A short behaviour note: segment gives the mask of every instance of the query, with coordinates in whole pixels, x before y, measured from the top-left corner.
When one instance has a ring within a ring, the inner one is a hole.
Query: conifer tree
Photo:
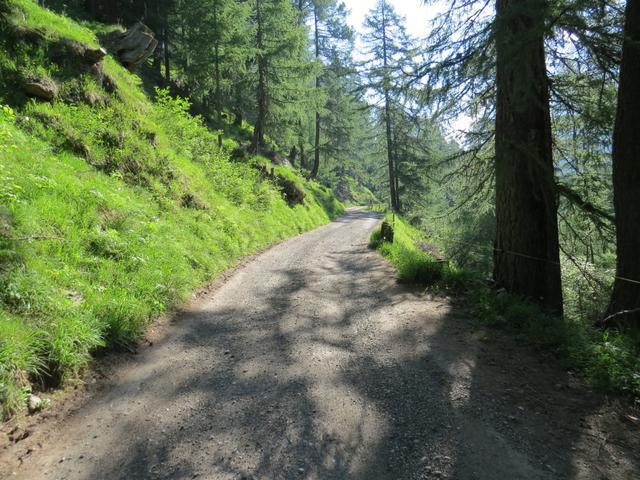
[[[393,210],[397,211],[399,207],[399,202],[397,190],[395,148],[393,143],[394,133],[392,110],[401,100],[406,80],[403,69],[409,61],[412,50],[402,19],[394,10],[387,0],[378,0],[374,8],[369,12],[364,25],[366,31],[363,37],[366,49],[367,60],[365,64],[366,87],[382,106],[382,118],[385,130],[386,150],[388,169],[390,202]]]
[[[250,30],[248,6],[235,0],[183,0],[184,9],[179,12],[184,29],[182,39],[177,48],[176,66],[179,70],[182,83],[187,86],[192,99],[208,106],[207,112],[212,111],[216,126],[221,126],[221,116],[224,108],[232,106],[230,102],[225,102],[223,98],[228,98],[231,91],[231,79],[247,75],[245,67],[251,52],[249,42]]]
[[[546,2],[535,0],[498,0],[496,6],[495,32],[496,36],[496,87],[495,174],[496,202],[496,232],[494,262],[494,277],[497,284],[511,292],[523,295],[555,312],[562,312],[562,299],[557,217],[557,201],[552,153],[552,141],[544,46],[545,19],[547,14]]]
[[[323,148],[321,138],[322,129],[321,125],[325,116],[322,111],[321,104],[326,102],[322,89],[327,83],[329,75],[335,74],[335,69],[333,73],[329,71],[330,66],[340,68],[335,62],[338,58],[335,54],[337,50],[349,52],[348,58],[354,46],[354,32],[346,23],[347,12],[344,3],[338,3],[334,0],[313,0],[311,4],[313,20],[313,44],[315,60],[320,70],[316,73],[315,80],[316,97],[319,101],[315,112],[314,139],[314,159],[310,175],[314,179],[318,174],[320,166],[320,159]]]
[[[252,5],[255,28],[254,46],[255,50],[256,80],[255,96],[256,100],[255,129],[251,149],[254,153],[265,149],[265,138],[268,128],[297,123],[291,118],[300,114],[305,100],[305,80],[313,71],[313,64],[309,61],[306,41],[307,33],[304,26],[298,22],[298,12],[290,0],[254,0]]]

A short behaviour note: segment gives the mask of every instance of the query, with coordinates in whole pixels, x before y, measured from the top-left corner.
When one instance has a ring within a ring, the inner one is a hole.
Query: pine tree
[[[367,61],[365,65],[367,81],[366,86],[373,96],[382,103],[382,119],[384,123],[389,181],[389,190],[391,207],[396,212],[399,207],[396,173],[397,167],[394,156],[395,148],[393,143],[394,133],[392,110],[401,100],[406,81],[403,71],[410,58],[412,50],[402,19],[386,0],[378,0],[375,7],[369,12],[364,25],[366,31],[363,37],[366,48]]]
[[[297,123],[292,118],[301,114],[306,99],[305,80],[313,71],[313,64],[309,60],[306,45],[307,33],[304,26],[300,25],[298,21],[299,14],[290,0],[255,0],[253,4],[253,12],[255,28],[255,59],[257,79],[255,92],[256,102],[255,129],[251,149],[254,153],[265,149],[265,138],[268,128],[274,129],[279,128],[283,137],[291,134],[284,128]]]

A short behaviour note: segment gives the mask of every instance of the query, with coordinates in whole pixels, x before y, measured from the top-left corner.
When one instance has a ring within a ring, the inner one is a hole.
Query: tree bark
[[[625,13],[624,40],[619,85],[617,111],[613,137],[613,178],[617,255],[617,274],[607,315],[610,324],[631,328],[636,330],[640,329],[640,218],[640,21],[640,0],[628,0]]]
[[[321,123],[320,112],[316,110],[315,117],[315,137],[314,160],[313,166],[310,175],[311,178],[316,178],[318,174],[320,165],[320,150],[321,128]],[[315,57],[318,62],[320,55],[318,21],[317,7],[314,3],[314,8],[313,12],[314,16]],[[316,92],[318,92],[320,88],[320,79],[318,75],[315,76],[315,84]]]
[[[496,231],[494,258],[494,277],[496,284],[510,292],[522,295],[552,312],[562,314],[562,299],[557,217],[557,200],[553,166],[551,129],[544,46],[544,21],[547,5],[539,0],[496,0],[497,93],[495,147]]]

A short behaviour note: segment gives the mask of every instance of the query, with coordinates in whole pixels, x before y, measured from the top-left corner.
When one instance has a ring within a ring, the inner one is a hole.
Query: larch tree
[[[555,186],[549,101],[544,45],[545,21],[547,14],[547,2],[535,0],[497,0],[495,24],[496,56],[495,185],[496,231],[494,250],[494,277],[496,284],[510,292],[523,295],[553,312],[561,313],[563,309],[559,253],[557,213],[558,204]]]
[[[254,44],[256,73],[255,91],[256,109],[254,135],[250,151],[257,152],[265,149],[265,137],[269,126],[282,129],[283,125],[297,123],[291,118],[301,113],[307,92],[305,79],[313,72],[313,63],[308,59],[307,42],[307,32],[304,26],[299,23],[299,12],[290,0],[255,0],[252,5],[255,30]]]
[[[222,114],[225,107],[231,107],[232,102],[226,101],[224,95],[231,91],[231,79],[247,74],[245,66],[251,54],[249,39],[251,32],[249,26],[249,10],[246,3],[233,0],[183,0],[184,9],[178,14],[182,17],[185,30],[176,51],[177,55],[176,63],[179,73],[179,83],[187,86],[192,99],[202,104],[206,113],[211,112],[216,128],[222,127]]]
[[[378,0],[375,6],[369,13],[364,22],[365,32],[362,38],[365,45],[365,54],[368,58],[365,63],[366,89],[381,103],[382,119],[384,123],[389,184],[390,205],[393,210],[397,212],[399,205],[397,190],[396,169],[393,140],[393,124],[392,111],[404,89],[406,79],[403,70],[409,59],[412,50],[409,38],[406,33],[403,20],[386,0]]]
[[[337,50],[345,52],[349,60],[354,46],[354,32],[346,23],[347,10],[344,3],[338,3],[334,0],[314,0],[311,2],[312,14],[313,46],[315,59],[319,69],[315,76],[315,88],[317,93],[318,105],[316,109],[314,123],[314,159],[310,174],[311,178],[317,177],[320,168],[321,154],[323,150],[322,137],[322,123],[327,114],[326,109],[330,100],[324,95],[328,81],[328,77],[336,73],[335,67],[341,68],[334,62],[338,61]]]

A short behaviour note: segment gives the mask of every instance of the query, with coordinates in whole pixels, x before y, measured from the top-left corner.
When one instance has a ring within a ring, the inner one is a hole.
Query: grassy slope
[[[105,58],[105,71],[117,81],[118,90],[110,95],[89,75],[55,63],[49,56],[50,47],[68,38],[96,47],[98,43],[91,30],[43,9],[30,0],[5,1],[14,8],[0,35],[0,103],[13,106],[0,111],[0,411],[7,415],[24,405],[25,393],[32,381],[53,385],[77,374],[88,363],[92,350],[134,341],[153,317],[186,298],[195,289],[242,257],[275,242],[327,222],[343,210],[327,189],[276,167],[276,178],[286,177],[307,193],[304,204],[289,206],[275,183],[265,179],[249,163],[232,163],[225,151],[216,149],[216,137],[187,113],[188,104],[161,94],[154,104],[143,94],[139,79],[122,68],[110,57]],[[49,104],[21,96],[18,81],[27,75],[53,78],[60,85],[61,99]],[[45,31],[45,41],[16,45],[9,37],[16,24]]]
[[[396,268],[398,281],[406,283],[414,283],[426,285],[436,285],[442,289],[451,289],[458,290],[464,287],[470,280],[469,274],[451,264],[439,261],[430,253],[419,246],[427,242],[423,234],[415,228],[410,225],[401,217],[387,213],[385,220],[393,226],[394,240],[391,244],[383,241],[380,227],[372,232],[369,246],[379,250]]]

